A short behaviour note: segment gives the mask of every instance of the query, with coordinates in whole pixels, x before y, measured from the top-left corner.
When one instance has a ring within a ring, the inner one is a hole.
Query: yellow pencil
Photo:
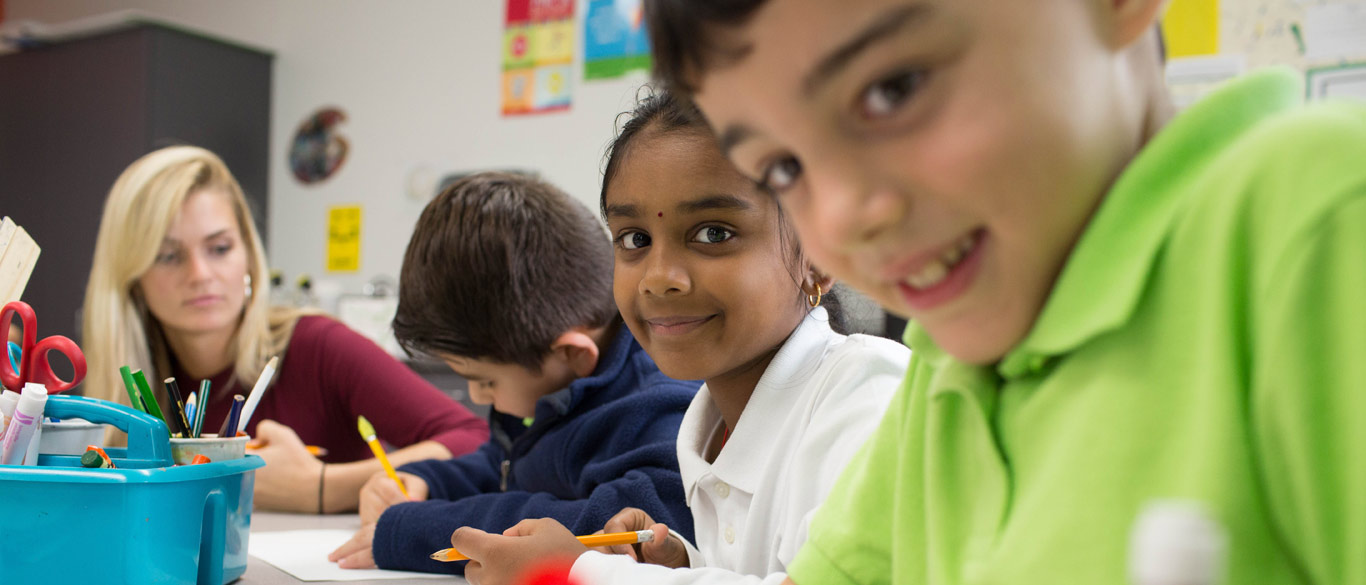
[[[653,541],[654,533],[650,530],[641,530],[639,531],[581,536],[576,537],[578,541],[588,547],[614,546],[615,545],[644,543]],[[450,562],[468,560],[468,558],[453,548],[446,548],[430,555],[433,560],[444,562]]]
[[[393,480],[406,498],[411,498],[400,480],[376,437],[375,431],[372,425],[363,415],[358,418],[358,427],[362,437],[368,444],[376,458],[380,462],[388,476]]]

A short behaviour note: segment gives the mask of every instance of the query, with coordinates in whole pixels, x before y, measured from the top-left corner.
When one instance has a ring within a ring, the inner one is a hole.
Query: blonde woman
[[[155,151],[134,162],[116,181],[105,205],[84,306],[83,344],[89,364],[85,395],[128,404],[117,368],[124,365],[145,370],[164,411],[168,399],[160,380],[174,375],[186,393],[207,378],[212,384],[204,428],[218,430],[235,395],[245,395],[271,356],[280,355],[278,374],[245,430],[267,445],[257,452],[268,464],[256,474],[255,503],[258,508],[300,512],[335,512],[356,509],[360,487],[380,466],[356,432],[357,415],[370,418],[383,440],[400,449],[388,455],[395,465],[431,458],[447,458],[472,451],[489,437],[486,423],[421,379],[368,340],[328,317],[268,305],[266,258],[240,186],[217,155],[198,147],[178,146]],[[321,460],[310,456],[304,444],[323,446],[328,452]]]

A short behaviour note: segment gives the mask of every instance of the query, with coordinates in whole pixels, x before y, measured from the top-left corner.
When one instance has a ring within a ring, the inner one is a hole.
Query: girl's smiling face
[[[614,296],[627,326],[665,374],[676,379],[703,379],[714,386],[717,381],[758,379],[768,363],[806,313],[793,238],[780,236],[782,219],[775,201],[742,175],[722,156],[713,139],[702,130],[661,131],[647,126],[632,141],[605,193],[605,212],[615,249]]]

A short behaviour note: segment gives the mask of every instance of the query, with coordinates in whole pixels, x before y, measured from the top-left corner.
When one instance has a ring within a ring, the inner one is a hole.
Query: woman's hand
[[[291,428],[271,420],[261,420],[256,427],[256,442],[261,446],[252,452],[265,461],[266,466],[256,472],[254,494],[254,506],[260,509],[304,513],[315,513],[319,511],[319,484],[324,465],[308,452],[305,445]]]
[[[656,522],[644,511],[636,508],[625,508],[608,520],[604,526],[602,533],[630,532],[649,529],[654,533],[653,541],[634,545],[619,545],[608,547],[609,552],[628,555],[639,562],[661,565],[673,568],[682,568],[690,566],[687,550],[683,543],[669,532],[667,526]]]
[[[428,484],[420,477],[409,473],[396,472],[410,496],[406,498],[392,479],[384,471],[372,475],[362,488],[359,495],[359,513],[362,525],[372,525],[377,523],[379,518],[386,509],[396,504],[411,501],[423,501],[429,498]]]

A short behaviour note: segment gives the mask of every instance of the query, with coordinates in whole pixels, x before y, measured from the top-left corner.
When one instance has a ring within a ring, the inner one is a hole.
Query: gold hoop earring
[[[808,294],[807,299],[809,306],[814,309],[820,305],[822,298],[823,291],[819,283],[815,283],[816,290],[816,294],[812,295]]]

